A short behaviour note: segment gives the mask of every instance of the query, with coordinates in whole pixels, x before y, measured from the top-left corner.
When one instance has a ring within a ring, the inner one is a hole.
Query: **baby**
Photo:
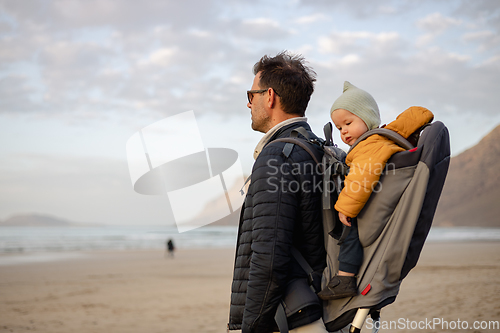
[[[329,300],[357,296],[356,276],[362,263],[363,257],[363,249],[358,236],[358,227],[356,217],[365,205],[379,179],[387,161],[394,153],[406,150],[397,145],[389,139],[375,134],[362,141],[347,154],[346,163],[351,169],[345,179],[344,186],[335,205],[340,221],[351,228],[345,240],[340,246],[339,257],[339,271],[318,295],[322,300]],[[381,121],[378,106],[374,99],[370,94],[345,81],[343,94],[336,100],[331,108],[331,119],[340,133],[342,141],[351,147],[362,134],[379,126]],[[433,119],[433,114],[427,109],[420,107],[411,107],[405,111],[386,127],[398,133],[407,138]]]

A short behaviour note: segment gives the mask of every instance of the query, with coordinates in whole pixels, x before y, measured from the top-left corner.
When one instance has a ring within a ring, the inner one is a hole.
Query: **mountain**
[[[500,124],[481,140],[478,144],[455,157],[451,158],[449,171],[447,177],[436,213],[433,225],[438,226],[465,226],[500,227],[500,174],[499,170],[500,164]]]
[[[40,227],[55,226],[59,227],[74,226],[81,225],[66,220],[51,216],[46,215],[34,214],[25,214],[23,215],[15,215],[5,220],[0,222],[0,227],[5,226]]]

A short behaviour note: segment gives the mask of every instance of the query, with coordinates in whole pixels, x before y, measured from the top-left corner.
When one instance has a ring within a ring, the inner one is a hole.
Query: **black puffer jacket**
[[[295,145],[288,159],[282,153],[285,142],[270,142],[280,137],[289,137],[294,128],[303,127],[310,132],[310,126],[305,122],[297,122],[284,127],[277,131],[259,155],[253,167],[250,184],[242,210],[239,227],[231,299],[229,329],[234,330],[241,329],[242,333],[255,332],[263,333],[277,331],[274,317],[279,303],[289,282],[293,279],[308,276],[292,256],[290,252],[292,245],[298,249],[313,269],[320,271],[326,266],[326,256],[323,239],[321,203],[321,176],[312,157],[300,146]],[[304,308],[300,313],[288,319],[290,329],[314,322],[322,317],[322,308]]]

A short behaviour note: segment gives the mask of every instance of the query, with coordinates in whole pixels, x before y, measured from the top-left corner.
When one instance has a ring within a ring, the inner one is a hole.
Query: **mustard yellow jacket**
[[[356,217],[365,205],[378,181],[387,161],[393,154],[405,150],[389,139],[379,135],[372,135],[357,145],[346,157],[346,163],[350,168],[349,174],[345,177],[344,188],[341,192],[335,206],[336,210],[351,218]],[[385,127],[396,132],[406,138],[407,138],[418,129],[433,120],[433,113],[426,108],[413,106],[409,108],[402,113],[392,122]]]

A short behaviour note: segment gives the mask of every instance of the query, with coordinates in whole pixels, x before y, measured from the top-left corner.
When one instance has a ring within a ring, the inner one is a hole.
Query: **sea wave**
[[[0,253],[60,252],[75,251],[113,250],[161,249],[166,247],[166,241],[172,239],[176,247],[181,248],[230,248],[236,245],[236,227],[206,227],[179,234],[176,228],[156,226],[149,227],[145,226],[134,227],[114,226],[108,227],[0,227]]]

